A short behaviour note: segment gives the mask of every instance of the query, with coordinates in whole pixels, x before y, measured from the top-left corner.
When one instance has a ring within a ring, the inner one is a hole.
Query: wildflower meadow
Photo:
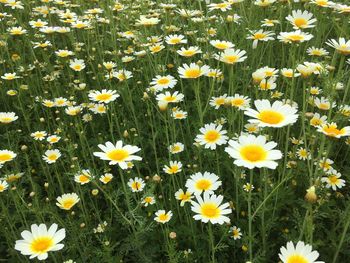
[[[33,0],[0,0],[0,262],[45,262],[63,263],[100,262],[163,263],[350,263],[350,50],[350,2],[346,0]]]

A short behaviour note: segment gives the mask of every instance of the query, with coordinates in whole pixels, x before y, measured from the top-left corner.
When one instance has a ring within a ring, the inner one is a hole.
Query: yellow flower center
[[[214,203],[206,203],[201,206],[201,214],[205,217],[215,219],[213,218],[218,218],[220,216],[220,212],[221,212],[217,205]]]
[[[227,63],[233,64],[233,63],[237,62],[237,61],[239,57],[235,55],[231,55],[229,56],[225,56],[224,59]]]
[[[328,136],[334,136],[341,135],[345,133],[345,129],[341,129],[339,130],[336,125],[328,125],[324,127],[323,130]]]
[[[151,203],[153,199],[152,197],[147,197],[143,200],[147,203]]]
[[[336,184],[338,182],[338,178],[334,175],[332,175],[328,177],[329,181],[332,183],[330,184]]]
[[[160,215],[159,216],[159,220],[164,222],[165,221],[169,220],[168,219],[168,215],[166,214],[162,214]]]
[[[171,166],[169,170],[169,173],[174,174],[172,173],[177,173],[179,169],[180,168],[176,165],[172,166]]]
[[[272,124],[277,124],[281,123],[284,119],[284,116],[280,113],[275,111],[269,110],[264,110],[259,113],[258,118],[261,121],[265,123]]]
[[[189,56],[187,57],[192,56],[195,54],[195,51],[191,50],[186,50],[181,53],[185,56]]]
[[[30,247],[33,252],[39,254],[44,253],[51,249],[54,244],[53,239],[50,237],[40,237],[33,240],[31,245]]]
[[[141,187],[141,183],[137,182],[133,182],[132,184],[132,188],[136,190],[139,190]]]
[[[12,156],[10,154],[6,153],[2,153],[2,155],[0,152],[0,163],[8,161],[12,159]]]
[[[215,130],[210,130],[212,131],[207,131],[205,135],[204,134],[204,139],[208,142],[212,143],[217,141],[220,137],[221,136],[219,132]]]
[[[157,83],[161,85],[166,85],[171,81],[167,78],[162,78],[158,80],[157,79]]]
[[[71,199],[64,200],[62,204],[62,207],[67,210],[71,209],[75,203],[75,200],[70,198]]]
[[[97,100],[100,101],[105,101],[109,100],[112,96],[112,94],[105,93],[103,94],[98,94],[96,97]]]
[[[309,261],[303,256],[296,254],[297,255],[293,255],[288,258],[287,263],[309,263]]]
[[[55,154],[51,154],[46,157],[51,161],[53,161],[57,160],[58,156]]]
[[[186,76],[184,77],[191,78],[196,78],[200,77],[201,73],[201,70],[196,68],[192,68],[194,69],[188,69],[186,70],[184,75]]]
[[[228,48],[228,45],[225,43],[216,43],[215,46],[217,49],[224,49]]]
[[[302,28],[306,26],[307,24],[307,20],[304,18],[296,18],[294,21],[294,23],[297,27]]]
[[[212,182],[210,180],[206,179],[201,179],[197,181],[196,184],[196,188],[202,190],[206,190],[210,189],[211,185],[212,187]]]
[[[107,157],[112,160],[115,161],[122,161],[126,159],[126,158],[130,156],[129,155],[128,151],[127,151],[123,149],[115,149],[113,150],[108,153],[107,152]]]
[[[169,42],[172,44],[177,44],[182,40],[179,38],[173,38],[172,40],[171,38]]]
[[[231,105],[234,106],[238,107],[243,105],[245,101],[243,98],[235,98],[231,100]]]
[[[255,33],[254,35],[254,39],[259,40],[264,39],[266,36],[266,34],[262,33]]]
[[[242,147],[240,151],[240,154],[244,160],[246,160],[250,162],[256,162],[265,160],[267,156],[267,152],[262,146],[258,145],[247,145],[243,147]]]
[[[84,175],[80,175],[79,180],[80,182],[85,183],[89,181],[89,177],[88,177]]]
[[[290,35],[286,38],[289,40],[296,42],[302,41],[304,38],[304,36],[302,35]]]

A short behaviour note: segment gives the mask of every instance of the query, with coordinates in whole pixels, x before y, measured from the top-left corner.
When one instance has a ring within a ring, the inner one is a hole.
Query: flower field
[[[350,263],[350,187],[350,5],[349,1],[307,0],[133,0],[0,0],[0,245],[0,262],[125,262],[272,263]]]

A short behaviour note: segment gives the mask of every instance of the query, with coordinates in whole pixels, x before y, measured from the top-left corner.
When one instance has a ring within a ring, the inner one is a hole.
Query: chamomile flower
[[[184,206],[186,202],[191,202],[191,200],[193,197],[192,193],[188,191],[185,192],[181,189],[179,189],[175,194],[175,198],[180,201],[180,206]]]
[[[176,154],[182,152],[184,149],[184,144],[183,144],[179,142],[178,142],[176,143],[175,143],[169,146],[169,148],[168,148],[170,153],[172,154]]]
[[[321,178],[321,181],[325,183],[327,188],[331,188],[335,191],[338,189],[343,188],[341,187],[345,186],[345,180],[341,179],[340,180],[341,175],[340,173],[335,170],[336,169],[331,168],[325,173],[327,174],[326,176]]]
[[[276,169],[278,164],[276,161],[282,158],[282,153],[278,150],[273,150],[278,144],[272,141],[266,143],[266,137],[261,135],[257,136],[253,135],[242,135],[236,140],[231,140],[227,143],[230,145],[224,149],[231,157],[235,159],[234,164],[238,166],[242,166],[249,169],[265,167],[271,169]]]
[[[104,89],[101,91],[90,91],[88,95],[90,100],[101,103],[105,103],[106,104],[116,100],[116,99],[121,96],[115,92],[117,91],[113,90],[108,90]]]
[[[231,97],[227,97],[226,102],[233,107],[238,109],[240,110],[244,110],[249,107],[250,102],[250,98],[249,98],[246,96],[241,95],[237,94],[235,94],[235,95]]]
[[[211,40],[209,43],[214,47],[220,50],[223,50],[233,48],[235,45],[231,42],[227,41],[215,40]]]
[[[165,42],[170,45],[184,44],[188,42],[187,41],[183,35],[170,35],[166,37],[165,38]]]
[[[73,59],[75,60],[71,60],[69,65],[71,69],[73,69],[75,71],[79,72],[85,68],[86,66],[84,62],[84,60],[80,59]]]
[[[100,176],[99,180],[104,184],[107,184],[114,178],[112,174],[110,173],[105,173],[104,175]]]
[[[241,229],[236,226],[232,226],[231,228],[230,226],[229,233],[231,234],[230,237],[231,237],[235,240],[241,239],[242,236]]]
[[[215,189],[216,191],[222,183],[219,179],[219,177],[213,173],[207,172],[202,173],[198,172],[190,176],[190,178],[186,180],[186,185],[185,185],[189,192],[196,194],[200,194],[204,192],[214,193]]]
[[[187,57],[191,57],[197,54],[199,54],[203,52],[198,48],[200,47],[195,46],[191,46],[187,48],[182,47],[179,51],[178,49],[177,52],[180,56]]]
[[[152,196],[146,196],[142,199],[141,204],[143,204],[144,207],[147,207],[148,205],[152,205],[156,203],[155,198]]]
[[[177,91],[175,91],[172,95],[170,92],[166,91],[163,95],[163,93],[157,95],[156,99],[157,101],[161,101],[167,103],[177,103],[183,101],[184,97],[185,96]]]
[[[59,51],[55,51],[55,53],[58,57],[62,57],[63,58],[68,57],[74,55],[74,52],[73,52],[69,50],[57,50]]]
[[[333,123],[325,123],[319,126],[318,125],[317,131],[322,133],[330,137],[338,138],[346,136],[350,136],[350,126],[342,127],[344,128],[339,129],[336,123],[332,122]]]
[[[58,207],[64,210],[71,210],[73,206],[79,202],[80,200],[79,196],[75,193],[70,193],[66,194],[63,194],[63,195],[56,198],[57,203],[56,204]]]
[[[12,80],[22,78],[16,74],[18,73],[13,72],[15,73],[5,73],[2,77],[1,75],[1,79],[6,80]]]
[[[45,224],[35,225],[37,224],[31,224],[31,231],[26,230],[21,233],[23,240],[17,240],[15,244],[15,250],[19,250],[22,255],[26,255],[30,256],[30,259],[38,258],[40,260],[44,260],[48,258],[48,252],[61,250],[65,246],[60,243],[66,236],[65,229],[61,229],[57,231],[59,225],[55,224],[52,224],[49,229]]]
[[[169,166],[165,165],[163,169],[164,172],[168,174],[174,174],[178,173],[182,171],[182,163],[177,161],[170,161],[169,164]]]
[[[194,64],[196,63],[191,63],[190,65],[184,64],[180,68],[179,66],[178,71],[180,78],[191,79],[195,79],[200,77],[201,76],[206,75],[209,71],[209,66],[205,65],[201,66]]]
[[[158,75],[154,78],[153,78],[150,84],[154,89],[158,92],[162,91],[163,89],[172,88],[177,84],[177,81],[173,76],[169,75],[164,76]]]
[[[135,160],[138,161],[142,160],[142,158],[133,154],[140,151],[141,150],[139,147],[130,145],[124,145],[123,147],[123,143],[120,139],[115,145],[109,141],[104,144],[106,145],[100,144],[97,146],[103,151],[101,152],[94,152],[93,155],[99,157],[100,159],[109,161],[109,165],[119,165],[121,169],[127,169],[128,167],[127,162],[130,162]]]
[[[38,131],[31,133],[31,137],[35,140],[39,140],[40,141],[44,140],[47,135],[47,132],[45,131]]]
[[[200,134],[196,136],[195,141],[201,145],[203,145],[207,149],[215,150],[217,146],[217,145],[221,145],[226,144],[228,137],[224,134],[228,134],[226,130],[222,130],[222,125],[216,125],[215,123],[211,123],[209,124],[205,124],[205,126],[199,129],[201,134]]]
[[[292,15],[287,16],[286,19],[288,21],[292,24],[294,29],[303,29],[315,27],[314,23],[318,20],[314,18],[313,19],[313,14],[305,10],[306,11],[297,10],[293,10],[292,13]]]
[[[9,185],[6,181],[2,180],[0,180],[0,193],[6,191],[8,189]]]
[[[322,48],[311,47],[306,50],[306,51],[308,55],[312,56],[323,57],[321,56],[326,56],[330,53],[328,51]]]
[[[222,106],[226,104],[227,100],[227,94],[222,95],[217,97],[212,97],[209,104],[216,109],[218,109]]]
[[[48,136],[46,140],[48,142],[51,144],[54,144],[58,142],[61,138],[60,136],[54,135],[50,135],[52,136]]]
[[[75,173],[74,180],[74,181],[82,185],[89,183],[93,178],[93,177],[88,169],[84,169],[82,170],[76,174]]]
[[[13,122],[18,119],[18,116],[16,116],[16,113],[12,112],[0,112],[0,123],[7,124]]]
[[[196,220],[200,220],[204,223],[220,224],[221,225],[224,223],[229,223],[230,219],[227,215],[232,213],[232,211],[229,207],[229,203],[223,203],[223,196],[221,195],[210,194],[209,192],[204,192],[203,199],[200,195],[196,195],[196,201],[191,201],[191,210],[196,214],[192,217]]]
[[[53,150],[49,150],[45,151],[44,155],[42,156],[43,160],[49,164],[52,164],[56,162],[61,156],[61,152],[57,149],[51,149]]]
[[[172,211],[165,212],[167,211],[164,210],[159,210],[155,213],[155,217],[154,220],[159,223],[165,224],[165,223],[169,222],[173,215]]]
[[[311,245],[308,245],[301,241],[297,241],[299,242],[294,247],[293,241],[289,241],[286,246],[287,247],[281,247],[280,250],[279,256],[280,260],[284,263],[300,262],[311,263],[325,263],[322,261],[316,261],[319,256],[319,254],[317,251],[313,251]]]
[[[303,42],[308,41],[313,38],[313,35],[308,33],[305,33],[300,30],[295,30],[297,31],[289,32],[280,32],[279,36],[277,37],[281,42],[288,43],[299,43]]]
[[[128,182],[129,183],[127,183],[130,188],[132,192],[139,192],[143,191],[144,187],[145,187],[145,183],[143,179],[138,177],[134,177],[136,178],[130,178]]]
[[[279,128],[291,124],[295,123],[298,119],[297,108],[293,107],[288,104],[285,104],[281,101],[276,101],[271,105],[270,100],[255,100],[254,103],[257,110],[254,110],[250,108],[245,111],[244,114],[253,118],[255,118],[247,120],[251,123],[257,123],[261,127],[272,127]]]
[[[326,42],[326,44],[332,47],[338,51],[340,53],[344,55],[350,55],[350,40],[346,40],[345,38],[341,37],[338,41],[334,39],[331,39]]]
[[[246,52],[247,51],[236,49],[225,49],[222,53],[218,54],[214,54],[214,58],[218,60],[227,64],[234,64],[245,61],[247,57],[246,55],[245,57]]]
[[[272,40],[274,40],[274,37],[272,36],[276,35],[274,33],[270,31],[258,30],[252,30],[254,31],[250,31],[250,33],[247,37],[247,39],[253,40],[252,48],[254,49],[257,48],[258,42],[260,41],[264,41],[264,42]]]
[[[318,109],[323,110],[325,111],[331,109],[329,108],[333,108],[336,107],[336,103],[334,100],[331,104],[330,100],[324,97],[318,98],[317,96],[313,101],[315,105]]]

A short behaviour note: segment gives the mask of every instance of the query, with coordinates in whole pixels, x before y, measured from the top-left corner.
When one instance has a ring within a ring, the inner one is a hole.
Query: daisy
[[[219,54],[214,54],[214,58],[218,60],[227,64],[234,64],[240,62],[244,62],[242,61],[246,60],[247,56],[243,56],[246,54],[246,51],[237,49],[227,49],[223,52]]]
[[[317,161],[315,164],[317,165],[318,163],[318,165],[322,170],[326,172],[327,171],[331,169],[332,169],[332,164],[334,164],[334,161],[333,160],[324,158],[325,159],[320,160],[317,164]]]
[[[254,104],[257,110],[254,110],[250,108],[243,113],[248,116],[255,118],[253,119],[249,119],[248,122],[253,123],[257,123],[261,127],[274,127],[279,128],[291,124],[295,123],[298,119],[297,108],[293,107],[288,104],[285,104],[281,101],[276,101],[271,105],[270,100],[254,100]]]
[[[100,176],[99,180],[104,184],[108,184],[113,178],[113,175],[110,173],[105,173],[104,175]]]
[[[157,53],[166,48],[165,47],[165,46],[160,43],[156,43],[158,44],[155,44],[149,47],[149,49],[153,55],[154,54]]]
[[[18,119],[18,116],[16,116],[16,113],[12,112],[0,112],[0,123],[8,124],[9,123],[13,122]]]
[[[326,172],[328,176],[320,178],[322,179],[320,180],[325,183],[327,188],[331,188],[335,191],[338,189],[336,188],[341,189],[344,185],[345,187],[345,180],[341,179],[340,180],[341,175],[340,173],[335,170],[335,169],[332,168]]]
[[[180,56],[187,57],[191,57],[197,54],[199,54],[203,52],[198,48],[200,47],[195,46],[191,46],[187,48],[182,47],[179,51],[178,49],[177,52]]]
[[[267,7],[271,5],[277,1],[278,0],[255,0],[254,3],[255,5],[263,7]]]
[[[280,250],[279,256],[280,260],[284,263],[300,262],[311,263],[325,263],[322,261],[316,261],[320,254],[316,251],[312,251],[312,246],[308,245],[301,241],[298,241],[298,242],[295,247],[292,241],[289,241],[286,246],[287,247],[281,247]]]
[[[255,187],[253,187],[255,186],[249,183],[245,183],[243,186],[243,190],[246,192],[250,192],[254,190]]]
[[[9,161],[11,161],[18,155],[12,151],[8,150],[0,150],[0,165],[1,165]]]
[[[233,227],[230,227],[229,232],[231,235],[231,236],[234,240],[241,239],[242,233],[241,234],[241,229],[235,226],[231,226]]]
[[[217,190],[222,184],[221,180],[219,182],[219,177],[213,173],[207,172],[202,173],[198,172],[190,176],[190,177],[186,182],[186,186],[189,192],[196,194],[200,194],[203,192],[208,192],[212,195],[216,189]]]
[[[227,100],[227,94],[223,94],[225,95],[222,95],[218,97],[212,97],[209,104],[216,109],[218,109],[222,106],[226,104]]]
[[[27,30],[22,28],[21,26],[17,27],[12,27],[7,29],[9,30],[7,30],[11,36],[12,35],[16,36],[19,35],[23,35],[27,33]]]
[[[338,127],[336,123],[332,122],[333,123],[326,123],[319,126],[318,127],[317,131],[322,133],[330,137],[338,138],[346,136],[350,136],[350,126],[343,127],[342,129],[338,129]]]
[[[241,95],[237,94],[236,94],[232,97],[228,97],[226,101],[233,107],[238,108],[240,110],[244,110],[248,107],[249,107],[250,102],[250,98],[249,98],[246,96]]]
[[[88,95],[90,100],[102,103],[108,104],[108,103],[116,100],[116,99],[121,96],[115,92],[117,91],[113,90],[108,90],[104,89],[101,91],[90,91]]]
[[[140,18],[136,20],[136,25],[139,26],[150,26],[158,24],[160,21],[160,19],[158,18],[153,18],[155,17],[148,18],[144,15],[140,15]]]
[[[100,144],[97,146],[104,152],[94,152],[93,155],[99,157],[100,159],[109,161],[109,165],[114,165],[118,164],[119,165],[121,169],[127,169],[128,167],[127,162],[130,162],[134,160],[140,161],[142,158],[133,154],[140,151],[141,150],[139,147],[130,145],[124,145],[123,147],[123,142],[120,140],[114,145],[110,142],[109,141],[104,144],[106,145]]]
[[[104,65],[105,69],[109,70],[113,70],[117,65],[115,62],[109,61],[107,62],[103,62],[103,67]]]
[[[276,25],[274,24],[278,24],[280,23],[279,20],[265,19],[261,21],[262,25],[262,26],[267,27],[272,27]]]
[[[80,201],[80,199],[76,193],[69,193],[67,194],[63,194],[63,195],[56,198],[57,203],[56,204],[58,207],[64,210],[69,210],[76,204]]]
[[[328,98],[323,97],[319,98],[317,97],[314,99],[314,103],[317,108],[321,110],[329,110],[332,106],[332,108],[336,107],[336,102],[334,101],[331,103]]]
[[[168,103],[177,103],[183,101],[184,97],[185,96],[177,91],[176,91],[172,94],[168,91],[164,93],[166,94],[158,94],[156,98],[157,101],[160,101]]]
[[[80,173],[75,174],[74,179],[74,181],[81,184],[82,185],[89,183],[93,177],[92,176],[89,170],[88,169],[84,169],[79,172]]]
[[[177,161],[170,161],[170,162],[169,166],[165,165],[163,169],[164,172],[168,174],[174,174],[178,173],[182,171],[182,163]]]
[[[187,202],[191,202],[191,200],[193,197],[191,192],[187,191],[185,192],[181,189],[179,189],[175,194],[175,198],[180,201],[181,201],[180,206],[185,206],[183,205]]]
[[[209,124],[205,124],[205,126],[201,128],[200,129],[201,134],[197,135],[195,139],[195,141],[201,145],[203,145],[206,149],[210,148],[211,150],[215,150],[217,145],[221,145],[226,144],[228,137],[224,134],[228,134],[226,130],[222,130],[222,125],[216,125],[215,123],[211,123]]]
[[[313,38],[313,35],[308,33],[305,33],[300,30],[295,30],[297,31],[289,32],[280,32],[279,36],[277,37],[281,42],[288,43],[294,43],[292,42],[298,43],[307,41]]]
[[[116,78],[120,81],[124,81],[133,77],[133,76],[132,72],[125,70],[119,70],[117,71],[111,71],[111,73],[107,75],[108,77],[108,79],[112,77],[112,78]]]
[[[311,158],[310,152],[306,149],[301,147],[301,148],[298,149],[296,153],[297,155],[300,160],[306,160]]]
[[[178,142],[176,143],[175,143],[169,146],[169,148],[168,148],[170,153],[172,154],[176,154],[182,152],[184,149],[184,144],[183,144],[179,142]]]
[[[225,12],[225,11],[230,10],[231,10],[231,3],[226,1],[219,3],[212,3],[208,5],[209,11],[218,10]]]
[[[224,223],[230,223],[230,219],[225,215],[231,214],[232,210],[229,207],[229,203],[222,204],[223,199],[223,195],[218,195],[212,194],[211,196],[209,192],[204,192],[203,199],[200,195],[196,195],[196,201],[191,201],[191,210],[197,214],[192,217],[196,220],[200,220],[205,223],[219,224],[221,225]]]
[[[5,181],[1,180],[0,181],[0,193],[3,192],[8,189],[9,184]]]
[[[259,126],[257,125],[259,124],[253,123],[249,123],[244,125],[245,130],[249,133],[258,133],[260,130]]]
[[[43,160],[47,162],[49,164],[55,163],[61,156],[61,154],[59,150],[57,149],[52,149],[54,150],[49,150],[45,151],[44,155],[42,156]]]
[[[177,83],[177,81],[173,76],[169,75],[163,76],[157,75],[155,78],[154,77],[150,83],[150,85],[158,92],[164,90],[162,89],[173,88]]]
[[[175,119],[186,119],[187,117],[187,112],[185,111],[179,110],[181,109],[175,109],[177,110],[172,110],[172,112],[171,116]]]
[[[40,141],[44,140],[47,135],[46,131],[37,131],[32,133],[31,132],[31,137],[35,138],[34,139],[34,140],[38,140]]]
[[[318,20],[314,18],[313,19],[313,14],[306,11],[302,12],[301,10],[293,10],[292,13],[292,15],[287,16],[286,19],[288,21],[292,24],[294,29],[303,29],[315,27],[314,23]]]
[[[254,31],[250,31],[250,33],[247,37],[247,39],[249,39],[253,40],[253,44],[252,47],[253,49],[257,48],[258,42],[261,41],[265,41],[265,42],[270,40],[274,40],[274,37],[272,36],[276,35],[274,33],[270,31],[258,30],[252,30]]]
[[[85,68],[86,66],[84,62],[84,60],[80,59],[73,59],[75,60],[71,60],[69,65],[71,69],[73,69],[75,71],[79,72]]]
[[[61,229],[57,231],[58,225],[53,223],[48,230],[46,224],[35,225],[37,224],[31,224],[31,231],[24,230],[21,234],[23,240],[17,240],[15,244],[15,249],[19,251],[23,255],[28,255],[32,259],[37,257],[40,260],[45,260],[48,256],[48,252],[61,250],[65,246],[59,243],[66,237],[65,229]]]
[[[331,39],[326,42],[326,44],[332,47],[338,51],[340,53],[344,55],[350,55],[350,40],[346,40],[346,39],[341,37],[338,41],[334,39]]]
[[[235,159],[234,164],[238,166],[242,166],[249,169],[265,167],[271,169],[276,169],[278,163],[275,161],[282,158],[282,153],[278,150],[272,150],[278,145],[274,141],[266,142],[266,137],[261,135],[257,136],[253,135],[242,135],[236,140],[231,140],[227,143],[230,145],[224,149],[231,157]]]
[[[145,183],[143,179],[138,177],[134,177],[136,178],[130,178],[127,184],[128,184],[128,185],[131,189],[132,192],[140,192],[144,189],[145,185]]]
[[[170,35],[165,37],[165,42],[170,45],[184,44],[188,42],[187,41],[183,35]]]
[[[231,42],[227,41],[215,40],[211,40],[209,43],[214,47],[220,50],[223,50],[233,48],[235,45]]]
[[[17,77],[17,73],[5,73],[2,77],[1,75],[1,79],[8,80],[12,80],[17,79],[22,77],[18,76]]]
[[[173,215],[172,211],[165,212],[167,211],[164,210],[159,210],[155,213],[155,217],[154,219],[156,222],[164,224],[165,223],[169,222]]]
[[[142,204],[146,207],[149,205],[152,205],[156,203],[154,202],[156,202],[154,197],[152,196],[148,196],[144,197],[141,203]]]
[[[71,51],[67,50],[57,50],[59,51],[55,51],[55,54],[58,56],[63,58],[68,57],[73,55],[75,54]]]
[[[206,75],[209,71],[209,66],[205,65],[201,66],[194,64],[196,63],[191,63],[190,65],[184,64],[180,67],[178,68],[178,72],[180,76],[180,78],[193,79],[198,78],[203,75]]]
[[[301,75],[301,74],[296,72],[295,70],[287,68],[283,68],[282,70],[281,68],[281,75],[287,78],[295,78]]]
[[[54,144],[58,142],[58,141],[62,138],[56,135],[52,135],[52,136],[47,137],[46,141],[47,139],[47,143],[48,141],[50,144]]]
[[[334,6],[334,2],[327,0],[311,0],[311,4],[312,3],[319,6],[324,7],[331,7],[333,4]]]
[[[272,78],[260,80],[262,81],[259,84],[259,89],[262,90],[266,91],[267,90],[271,90],[276,89],[277,85],[276,83],[276,79],[277,78],[273,77]]]
[[[328,51],[322,48],[311,47],[306,50],[308,55],[312,56],[316,56],[320,57],[328,55],[329,53]]]

